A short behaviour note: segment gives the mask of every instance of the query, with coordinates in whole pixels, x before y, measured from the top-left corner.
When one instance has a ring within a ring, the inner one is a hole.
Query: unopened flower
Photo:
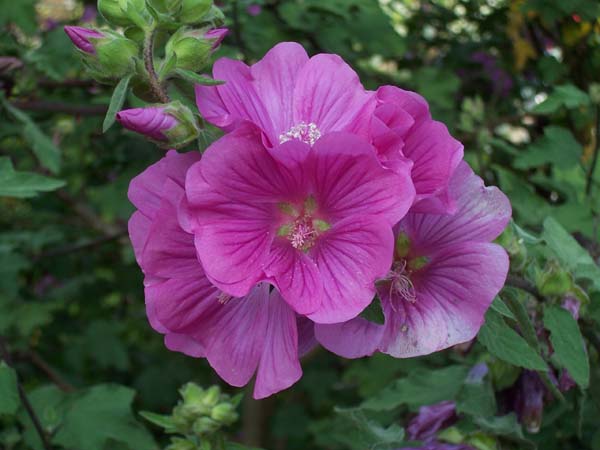
[[[190,70],[195,72],[200,70],[206,66],[209,60],[211,53],[216,50],[228,32],[228,28],[218,28],[205,31],[205,30],[181,28],[168,41],[166,47],[167,58],[173,57],[170,55],[175,55],[176,59],[176,67],[181,69]]]
[[[451,215],[409,213],[396,227],[396,245],[393,265],[389,273],[378,282],[378,292],[381,299],[385,322],[382,326],[360,317],[342,324],[316,325],[317,340],[330,350],[344,357],[361,357],[378,350],[396,357],[410,357],[427,354],[470,340],[477,334],[484,320],[484,314],[505,281],[509,263],[506,252],[498,245],[491,243],[504,229],[511,216],[510,204],[502,192],[494,187],[485,187],[464,161],[456,171],[449,186],[449,192],[456,201],[456,213]]]
[[[220,45],[224,38],[225,38],[229,31],[227,28],[215,28],[208,31],[204,34],[204,37],[212,42],[211,48],[214,52]]]
[[[96,54],[96,49],[93,40],[102,38],[106,35],[96,30],[77,26],[65,26],[64,29],[66,33],[76,47],[83,52],[90,54]]]
[[[452,424],[457,419],[456,414],[455,403],[451,401],[446,401],[431,405],[420,407],[417,416],[411,420],[407,428],[408,436],[411,440],[429,441],[432,440],[438,431]]]
[[[184,182],[187,169],[200,159],[200,154],[195,152],[180,154],[171,150],[165,157],[132,180],[128,196],[137,209],[129,221],[129,232],[136,258],[145,275],[146,311],[150,322],[155,330],[165,335],[165,344],[169,349],[197,357],[205,357],[223,379],[234,386],[244,386],[256,372],[255,397],[260,398],[268,396],[293,384],[302,376],[298,357],[315,343],[311,326],[307,319],[298,317],[274,289],[271,293],[268,284],[261,283],[252,288],[246,296],[234,297],[221,291],[210,282],[198,260],[193,235],[184,231],[178,220],[180,213],[178,208],[184,196]],[[186,391],[185,395],[191,399],[198,398],[203,405],[214,400],[216,406],[219,397],[207,391],[199,395]],[[207,427],[207,423],[199,423],[197,427]],[[221,418],[222,411],[216,414]]]
[[[199,131],[196,121],[190,110],[178,101],[163,105],[123,110],[117,113],[116,118],[124,127],[131,130],[144,135],[164,146],[171,148],[178,148],[198,137]]]
[[[332,133],[318,139],[313,147],[294,138],[273,149],[264,146],[260,131],[250,124],[227,135],[209,147],[202,159],[189,170],[186,181],[186,191],[189,210],[187,220],[196,236],[198,255],[210,280],[222,290],[233,296],[247,295],[255,284],[265,280],[274,284],[294,310],[317,322],[329,323],[347,320],[359,314],[371,301],[375,292],[374,281],[384,276],[389,270],[394,246],[392,228],[405,214],[414,199],[414,191],[410,178],[410,166],[405,167],[404,172],[387,170],[381,166],[371,146],[353,135],[345,133]]]

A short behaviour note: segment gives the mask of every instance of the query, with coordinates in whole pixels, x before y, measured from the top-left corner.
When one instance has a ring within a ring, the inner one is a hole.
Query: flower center
[[[316,124],[312,122],[308,123],[308,124],[302,121],[294,126],[284,133],[279,136],[279,143],[284,143],[293,139],[299,140],[312,146],[321,136],[321,133]]]
[[[306,199],[301,207],[297,207],[289,203],[282,202],[278,206],[281,212],[287,217],[284,224],[280,226],[277,232],[278,236],[282,237],[287,239],[295,249],[306,251],[313,247],[317,239],[321,233],[327,231],[331,226],[328,222],[314,217],[317,213],[317,207],[316,202],[313,196],[309,195]]]
[[[395,261],[386,279],[390,281],[390,298],[392,298],[392,294],[396,294],[411,303],[415,303],[417,299],[415,288],[410,278],[410,272],[407,268],[407,263],[405,259]]]
[[[317,233],[313,225],[311,218],[307,216],[303,216],[295,221],[292,225],[292,227],[287,237],[293,247],[297,249],[307,250],[313,246],[316,239]]]

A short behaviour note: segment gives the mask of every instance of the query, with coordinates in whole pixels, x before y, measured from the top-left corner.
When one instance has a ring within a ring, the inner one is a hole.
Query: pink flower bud
[[[104,37],[104,34],[100,32],[95,30],[77,26],[65,26],[64,30],[75,46],[83,52],[91,54],[95,54],[96,52],[94,45],[90,40],[90,38],[98,39]]]
[[[164,133],[175,127],[178,123],[177,119],[171,115],[167,114],[163,107],[148,107],[144,108],[136,108],[124,110],[117,113],[116,118],[124,127],[135,132],[145,135],[157,141],[165,141],[169,139]]]
[[[227,28],[216,28],[208,31],[204,34],[204,38],[208,39],[212,41],[211,50],[213,51],[217,49],[229,31]]]

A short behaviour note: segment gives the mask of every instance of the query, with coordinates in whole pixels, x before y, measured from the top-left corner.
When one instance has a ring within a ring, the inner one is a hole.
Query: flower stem
[[[145,66],[148,76],[148,78],[152,92],[159,101],[163,103],[168,103],[170,100],[164,88],[160,82],[157,76],[154,65],[154,41],[156,29],[153,27],[147,31],[145,36],[143,53]]]

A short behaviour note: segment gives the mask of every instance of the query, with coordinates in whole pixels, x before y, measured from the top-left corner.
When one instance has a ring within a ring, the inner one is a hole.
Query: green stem
[[[144,57],[144,62],[147,73],[150,86],[153,94],[161,103],[169,103],[170,100],[164,88],[160,82],[156,73],[154,65],[154,41],[156,29],[155,27],[151,27],[146,32],[144,43],[143,55]]]

